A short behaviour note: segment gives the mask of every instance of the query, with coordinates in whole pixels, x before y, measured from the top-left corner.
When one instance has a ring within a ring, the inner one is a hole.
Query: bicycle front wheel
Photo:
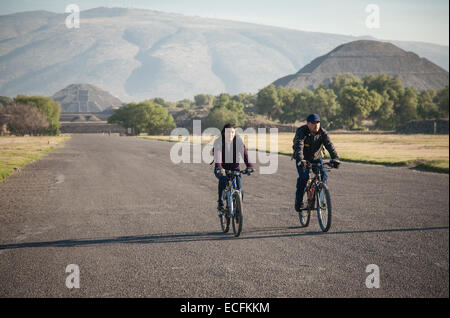
[[[241,196],[239,192],[234,193],[233,201],[233,205],[234,213],[232,219],[232,224],[234,236],[237,237],[239,236],[242,230],[243,220],[243,213],[242,200]]]
[[[221,228],[223,233],[227,233],[229,231],[230,223],[230,217],[225,213],[221,214],[219,216]]]
[[[306,208],[303,208],[302,211],[298,212],[297,211],[301,227],[306,227],[309,225],[310,219],[311,210],[310,203],[308,199],[309,195],[309,191],[304,191],[303,201],[306,206]]]
[[[320,188],[316,189],[316,208],[318,216],[318,219],[320,227],[323,232],[327,232],[331,227],[332,213],[332,209],[330,195],[328,188],[326,184],[320,184]]]

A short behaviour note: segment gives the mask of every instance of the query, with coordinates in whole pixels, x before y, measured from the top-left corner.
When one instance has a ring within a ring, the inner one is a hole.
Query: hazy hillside
[[[274,82],[275,86],[283,86],[294,87],[298,89],[313,88],[317,87],[320,83],[329,84],[334,76],[338,74],[350,73],[361,78],[370,74],[388,74],[392,76],[397,76],[401,79],[403,84],[408,87],[414,87],[420,91],[431,88],[438,90],[444,88],[449,83],[449,72],[424,58],[420,58],[417,54],[405,51],[390,43],[376,41],[360,40],[341,45],[325,55],[318,57],[295,74],[284,77]]]
[[[146,10],[114,8],[98,8],[80,12],[81,24],[79,29],[68,29],[65,25],[66,14],[58,14],[41,11],[27,12],[4,16],[0,16],[0,95],[14,96],[20,93],[50,95],[73,83],[88,83],[98,86],[124,101],[136,101],[158,96],[172,101],[192,97],[199,93],[217,94],[223,92],[233,93],[254,92],[279,78],[293,73],[317,57],[325,54],[339,45],[357,39],[349,36],[298,31],[238,22],[192,17]],[[448,47],[422,43],[394,42],[406,51],[412,48],[416,52],[448,70]]]

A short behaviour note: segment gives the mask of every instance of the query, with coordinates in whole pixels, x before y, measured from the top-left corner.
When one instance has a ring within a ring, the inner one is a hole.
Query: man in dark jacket
[[[336,169],[340,164],[338,155],[335,148],[330,139],[326,130],[320,127],[320,118],[318,114],[310,114],[307,118],[307,124],[298,128],[293,141],[293,157],[296,161],[297,170],[299,175],[297,180],[296,193],[295,208],[297,212],[300,212],[303,207],[303,197],[306,185],[309,178],[309,171],[306,167],[308,162],[313,163],[323,163],[322,157],[324,152],[323,147],[327,149],[332,159],[331,162]],[[327,183],[328,178],[325,167],[323,165],[321,171],[323,181]]]

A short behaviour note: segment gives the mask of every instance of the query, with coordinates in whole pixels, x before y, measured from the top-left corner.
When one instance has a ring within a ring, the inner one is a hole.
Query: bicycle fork
[[[228,199],[228,206],[229,212],[231,216],[234,216],[234,210],[232,197],[232,193],[230,192],[228,192],[227,201]]]
[[[312,210],[314,207],[313,208],[314,204],[315,192],[315,187],[313,183],[308,182],[308,185],[307,189],[308,189],[307,193],[309,194],[308,201],[309,206]]]

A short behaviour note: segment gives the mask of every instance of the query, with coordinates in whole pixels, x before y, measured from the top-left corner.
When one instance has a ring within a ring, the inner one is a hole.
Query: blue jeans
[[[296,164],[298,175],[296,189],[296,201],[302,202],[303,198],[303,197],[307,182],[309,178],[309,169],[306,169],[302,170],[302,168]],[[322,164],[321,168],[321,174],[322,180],[326,185],[328,181],[328,177],[326,169]],[[321,158],[313,163],[319,163],[323,164],[323,161]]]
[[[218,204],[220,205],[224,205],[224,203],[222,199],[222,194],[226,187],[227,186],[228,178],[227,176],[222,176],[216,173],[216,170],[214,173],[216,177],[219,180],[218,185]],[[241,190],[242,200],[244,195],[242,185],[242,176],[241,175],[237,176],[236,177],[237,188]],[[238,171],[240,170],[235,170]]]

